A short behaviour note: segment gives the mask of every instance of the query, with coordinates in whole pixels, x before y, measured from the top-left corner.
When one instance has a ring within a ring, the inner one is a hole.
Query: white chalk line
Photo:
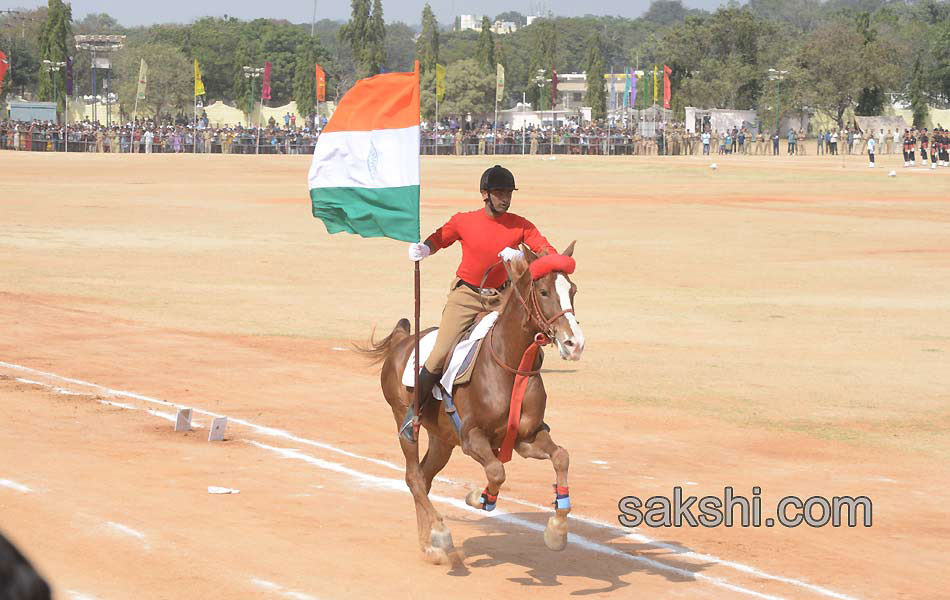
[[[608,545],[595,542],[579,534],[569,533],[568,539],[569,543],[593,552],[627,560],[645,565],[651,569],[664,571],[683,578],[700,580],[735,592],[769,600],[780,600],[782,597],[762,593],[739,586],[719,578],[673,566],[645,557],[630,554],[616,549]],[[410,494],[404,480],[371,475],[336,463],[315,457],[295,449],[275,447],[251,440],[247,443],[278,454],[284,457],[299,460],[326,470],[347,475],[376,488]],[[485,517],[495,518],[506,523],[539,532],[544,532],[544,526],[510,514],[499,509],[489,512],[474,509],[461,500],[436,494],[430,492],[429,499],[435,503],[445,504],[460,510],[469,511]]]
[[[106,521],[106,525],[114,530],[129,536],[131,536],[141,540],[145,540],[145,534],[123,524],[112,521]]]
[[[8,488],[18,492],[25,493],[30,493],[33,491],[30,487],[9,479],[0,479],[0,487]]]
[[[686,550],[681,546],[655,540],[643,534],[622,529],[612,524],[590,517],[586,517],[572,512],[571,518],[590,525],[610,531],[649,547],[667,550],[680,556],[729,568],[760,578],[771,580],[802,588],[818,594],[839,600],[856,600],[855,597],[834,591],[819,585],[793,578],[770,574],[754,567],[708,554]],[[229,422],[245,426],[261,434],[319,448],[359,460],[372,463],[401,473],[405,470],[391,462],[361,455],[321,442],[300,437],[282,430],[256,424],[242,419],[229,417]],[[0,366],[57,380],[100,390],[109,395],[124,397],[161,405],[179,408],[186,406],[135,393],[111,388],[97,384],[19,365],[0,361]],[[511,501],[521,505],[545,511],[550,507],[506,496],[504,501]],[[191,407],[195,413],[213,417],[223,416],[203,409]],[[437,481],[460,485],[467,484],[442,477],[435,477]]]
[[[256,586],[288,598],[295,600],[317,600],[316,597],[300,592],[288,589],[276,583],[255,577],[251,577],[251,582]]]
[[[70,600],[97,600],[95,596],[90,595],[79,592],[75,590],[66,590]]]

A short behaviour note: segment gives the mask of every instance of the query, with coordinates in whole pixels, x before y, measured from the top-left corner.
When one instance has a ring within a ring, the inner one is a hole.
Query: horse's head
[[[585,340],[583,333],[574,313],[574,299],[577,288],[570,278],[569,273],[573,271],[573,260],[564,257],[572,257],[575,242],[573,242],[559,255],[551,255],[539,258],[528,247],[522,247],[526,259],[509,265],[511,279],[516,282],[523,276],[528,282],[523,299],[529,318],[540,331],[548,336],[556,343],[562,359],[569,360],[579,360],[584,350]],[[513,293],[522,294],[517,288]]]

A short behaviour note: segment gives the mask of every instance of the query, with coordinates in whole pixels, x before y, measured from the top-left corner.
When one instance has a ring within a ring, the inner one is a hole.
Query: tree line
[[[510,107],[524,96],[537,108],[550,109],[553,73],[586,72],[590,81],[603,81],[603,74],[638,67],[648,74],[640,84],[652,86],[653,65],[671,67],[672,109],[681,116],[684,106],[756,109],[763,119],[806,109],[820,109],[839,119],[851,108],[858,114],[878,115],[892,99],[910,101],[917,121],[926,117],[927,104],[945,106],[950,100],[950,2],[943,0],[752,0],[741,6],[733,2],[713,12],[687,8],[678,0],[655,0],[642,16],[634,19],[610,16],[559,17],[548,14],[525,27],[526,16],[512,10],[483,20],[480,31],[458,31],[443,25],[427,3],[417,25],[384,22],[382,0],[351,0],[351,17],[348,22],[318,21],[311,37],[311,24],[269,19],[246,21],[227,16],[202,18],[188,24],[159,24],[127,29],[107,14],[91,14],[73,21],[70,5],[60,0],[49,0],[45,8],[0,15],[0,47],[12,61],[3,86],[5,92],[30,93],[43,100],[63,97],[66,86],[61,72],[56,80],[43,69],[43,60],[61,61],[73,55],[77,94],[89,93],[90,59],[88,52],[77,52],[72,37],[79,34],[126,34],[125,47],[114,55],[113,83],[125,111],[133,104],[140,58],[149,64],[149,93],[138,109],[147,115],[187,111],[192,102],[192,59],[200,62],[208,101],[223,100],[249,112],[260,95],[260,79],[245,79],[242,67],[272,62],[272,103],[279,105],[295,99],[302,114],[314,111],[314,64],[319,62],[327,73],[327,99],[337,100],[357,79],[382,72],[412,70],[413,60],[420,60],[424,117],[435,113],[435,64],[445,66],[445,95],[438,107],[441,115],[487,114],[494,107],[495,64],[503,64],[507,80],[501,107]],[[585,102],[597,119],[607,110],[604,86],[589,86]],[[493,20],[513,21],[520,27],[513,33],[498,36],[490,30]],[[652,104],[652,91],[639,89],[637,108]],[[785,72],[779,82],[768,69]]]

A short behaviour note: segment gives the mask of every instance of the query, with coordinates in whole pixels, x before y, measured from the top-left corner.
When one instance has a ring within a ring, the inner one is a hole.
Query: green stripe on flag
[[[419,205],[420,189],[419,185],[384,188],[335,187],[321,188],[312,188],[310,192],[313,216],[322,220],[329,234],[344,232],[357,234],[363,237],[385,237],[408,242],[418,242],[420,238]]]

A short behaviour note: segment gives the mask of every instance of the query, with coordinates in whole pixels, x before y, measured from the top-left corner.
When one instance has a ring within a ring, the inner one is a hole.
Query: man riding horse
[[[451,285],[434,346],[419,373],[420,399],[420,414],[435,384],[439,380],[447,357],[458,337],[471,326],[478,314],[500,308],[502,293],[510,283],[505,270],[497,266],[498,256],[507,261],[524,256],[516,248],[523,243],[539,255],[558,253],[530,221],[509,211],[513,192],[517,190],[513,174],[508,169],[496,164],[481,175],[480,190],[484,204],[482,209],[456,214],[422,243],[414,243],[409,245],[409,259],[419,261],[460,240],[462,247],[462,259]],[[407,419],[399,433],[412,440],[411,414],[407,414]]]
[[[445,410],[420,411],[419,424],[427,434],[427,450],[421,461],[413,429],[412,400],[415,390],[403,381],[407,368],[412,373],[414,340],[408,319],[400,319],[389,335],[357,350],[381,365],[380,386],[400,432],[398,439],[406,461],[406,482],[414,499],[420,547],[432,562],[446,562],[454,547],[446,524],[428,496],[435,476],[446,466],[456,446],[482,466],[486,476],[485,489],[472,489],[464,500],[471,508],[493,511],[506,476],[504,465],[515,452],[522,457],[550,461],[554,469],[554,511],[544,530],[544,543],[550,550],[562,550],[567,542],[570,501],[568,478],[569,453],[554,441],[544,420],[547,395],[542,380],[540,347],[554,342],[563,360],[579,360],[584,350],[584,337],[574,314],[575,284],[569,279],[575,268],[573,241],[559,254],[527,219],[507,212],[516,186],[511,172],[497,165],[483,173],[480,186],[485,209],[457,214],[422,243],[409,246],[409,257],[416,262],[460,239],[464,256],[453,281],[433,350],[425,362],[419,384],[424,399],[428,398],[455,342],[481,311],[496,311],[482,343],[487,352],[477,352],[471,363],[469,381],[452,387],[443,398]]]

